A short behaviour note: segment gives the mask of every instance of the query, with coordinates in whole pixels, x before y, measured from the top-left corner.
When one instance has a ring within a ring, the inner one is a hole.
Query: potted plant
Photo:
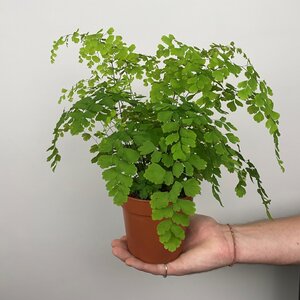
[[[58,103],[67,100],[72,103],[69,109],[64,109],[54,129],[51,147],[46,150],[51,152],[47,159],[54,171],[61,158],[57,146],[58,139],[68,132],[72,135],[81,135],[85,141],[93,141],[89,151],[95,155],[90,162],[98,164],[103,171],[102,176],[106,183],[106,187],[115,204],[123,207],[124,217],[129,249],[134,255],[147,262],[157,263],[170,261],[180,254],[185,236],[185,230],[189,224],[189,217],[195,213],[195,205],[192,198],[201,193],[201,182],[206,181],[211,184],[212,194],[221,205],[219,182],[222,168],[237,175],[236,193],[239,198],[246,194],[246,181],[248,176],[257,186],[257,191],[270,219],[269,207],[270,201],[263,187],[259,173],[253,163],[242,155],[235,126],[227,120],[227,116],[244,106],[256,122],[264,122],[274,140],[276,158],[282,170],[284,170],[278,147],[279,129],[279,113],[273,110],[272,90],[256,71],[245,53],[232,42],[228,45],[213,44],[207,49],[190,46],[178,41],[172,34],[162,36],[155,55],[142,54],[135,51],[135,44],[127,45],[119,35],[115,35],[113,27],[92,34],[76,32],[61,37],[53,43],[50,62],[54,63],[58,48],[71,42],[79,44],[79,63],[87,63],[91,76],[78,82],[69,89],[62,89]],[[148,91],[146,96],[135,91],[132,86],[141,81]],[[243,60],[242,64],[236,62]]]

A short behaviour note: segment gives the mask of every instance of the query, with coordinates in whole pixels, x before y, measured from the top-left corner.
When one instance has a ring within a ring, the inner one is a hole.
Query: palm
[[[168,264],[168,275],[183,275],[193,273],[206,271],[229,265],[232,259],[231,248],[225,233],[227,230],[226,226],[219,224],[213,219],[209,217],[201,215],[196,215],[191,218],[191,222],[186,234],[186,238],[183,245],[183,253],[175,260],[169,263]],[[126,236],[112,241],[112,253],[128,265],[140,270],[154,274],[164,274],[164,268],[163,264],[151,264],[145,263],[135,257],[129,252],[127,247]]]

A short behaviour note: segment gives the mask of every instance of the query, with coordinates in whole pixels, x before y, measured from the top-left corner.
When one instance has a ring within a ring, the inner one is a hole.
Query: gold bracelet
[[[232,237],[234,250],[232,263],[228,265],[231,267],[236,263],[236,241],[234,232],[232,226],[229,224],[226,225],[228,226],[231,233],[231,235]]]

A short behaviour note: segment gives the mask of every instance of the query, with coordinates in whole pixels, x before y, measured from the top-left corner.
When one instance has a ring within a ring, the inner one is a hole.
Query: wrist
[[[234,234],[235,241],[236,261],[238,263],[269,263],[270,257],[273,257],[273,253],[272,248],[276,249],[278,247],[272,247],[268,238],[261,238],[260,231],[260,227],[262,223],[251,223],[247,224],[240,224],[232,226]],[[274,239],[272,243],[273,245],[277,245],[276,239]]]
[[[232,266],[236,263],[238,262],[237,257],[235,233],[234,230],[235,230],[233,225],[226,224],[222,224],[222,229],[226,243],[227,247],[226,256],[226,263],[228,266]]]
[[[235,233],[233,227],[233,225],[227,224],[227,225],[229,229],[231,234],[232,240],[233,255],[232,262],[229,266],[233,266],[237,261],[236,252],[236,240]]]

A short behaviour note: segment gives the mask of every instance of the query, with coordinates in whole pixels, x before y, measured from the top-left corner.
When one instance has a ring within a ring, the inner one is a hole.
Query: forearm
[[[254,263],[275,264],[279,265],[286,264],[300,264],[300,216],[294,216],[296,217],[283,218],[272,220],[262,221],[240,225],[232,225],[233,229],[236,247],[236,262],[241,263]],[[227,232],[228,236],[231,232]]]

